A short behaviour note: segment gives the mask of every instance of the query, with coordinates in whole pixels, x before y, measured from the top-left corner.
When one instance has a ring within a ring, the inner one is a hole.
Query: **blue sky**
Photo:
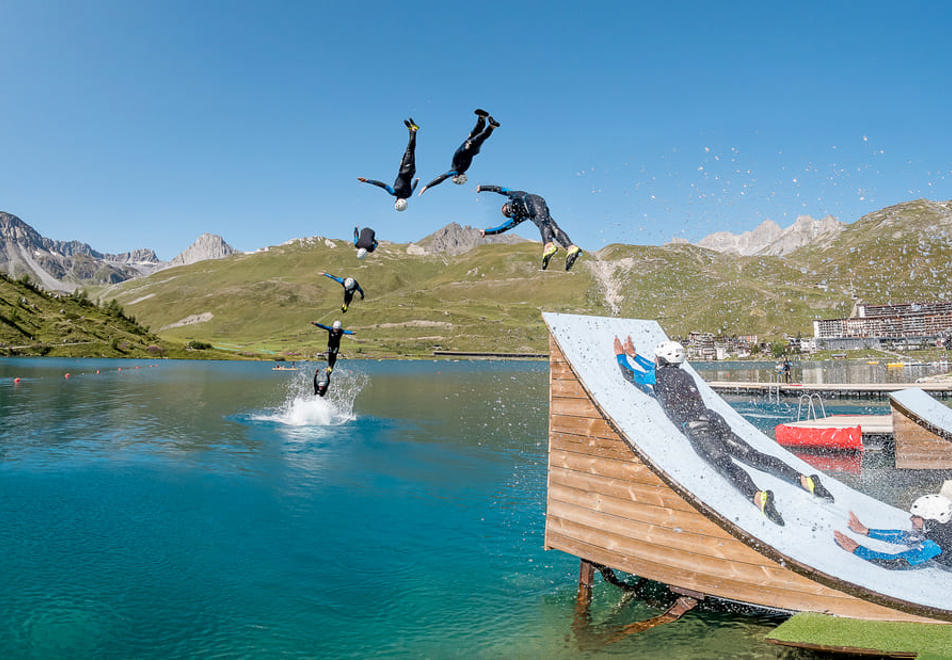
[[[0,210],[14,213],[50,239],[81,240],[106,253],[149,247],[168,260],[205,232],[218,233],[237,249],[250,250],[307,235],[348,238],[354,225],[373,225],[381,238],[402,242],[418,239],[452,221],[484,228],[500,223],[500,196],[474,193],[475,183],[493,183],[540,193],[572,240],[591,251],[611,242],[658,245],[678,236],[693,241],[715,231],[747,231],[769,217],[786,228],[800,213],[852,222],[866,213],[907,199],[952,199],[952,85],[950,81],[952,5],[940,2],[654,3],[391,3],[0,0],[3,45],[0,64]],[[476,158],[464,187],[445,182],[397,213],[388,194],[356,181],[357,175],[393,182],[408,134],[401,120],[412,115],[420,126],[416,164],[423,183],[449,168],[451,155],[473,125],[475,107],[488,109],[502,124]],[[525,222],[516,233],[538,239],[536,228]]]

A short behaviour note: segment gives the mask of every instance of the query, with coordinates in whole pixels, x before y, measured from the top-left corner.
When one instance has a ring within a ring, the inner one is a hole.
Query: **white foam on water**
[[[338,426],[354,420],[353,406],[357,396],[368,381],[366,374],[354,372],[339,366],[333,373],[329,389],[324,398],[315,395],[313,389],[313,371],[304,369],[287,382],[285,400],[278,408],[249,415],[251,421],[262,421],[296,428]]]

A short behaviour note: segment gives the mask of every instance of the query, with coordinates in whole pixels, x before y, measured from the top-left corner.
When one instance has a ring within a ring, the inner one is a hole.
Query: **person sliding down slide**
[[[362,301],[364,298],[364,292],[353,277],[341,278],[325,272],[321,272],[317,274],[327,277],[336,281],[342,285],[344,289],[344,299],[341,308],[341,312],[346,312],[353,298],[355,293],[360,293]]]
[[[355,334],[355,331],[344,330],[340,321],[336,319],[330,327],[311,320],[311,324],[328,331],[327,358],[329,367],[332,368],[335,366],[342,336],[345,334]]]
[[[696,452],[710,464],[774,523],[784,526],[784,522],[776,507],[773,491],[759,489],[745,470],[734,462],[739,461],[800,487],[814,495],[832,502],[834,497],[821,483],[818,475],[801,474],[778,458],[756,450],[736,434],[722,416],[707,407],[692,376],[680,368],[685,358],[684,347],[673,341],[663,342],[655,349],[655,363],[637,354],[629,336],[624,344],[615,336],[614,351],[622,376],[644,392],[655,397],[668,417],[687,438]],[[637,368],[632,367],[628,358],[634,361]]]
[[[500,124],[484,110],[476,108],[477,121],[475,126],[466,139],[453,155],[451,169],[437,177],[421,189],[419,195],[423,194],[426,190],[439,184],[451,176],[454,184],[463,185],[467,179],[465,173],[471,165],[474,156],[478,154],[483,143]]]
[[[888,569],[906,569],[924,566],[928,563],[934,563],[952,569],[952,501],[940,494],[931,494],[917,498],[910,509],[912,531],[888,529],[870,529],[860,522],[853,512],[849,511],[848,526],[855,533],[891,543],[906,546],[905,550],[894,553],[878,551],[863,546],[839,531],[834,531],[835,542],[842,548],[861,558]]]
[[[542,270],[547,269],[550,260],[558,250],[555,240],[567,250],[565,270],[569,271],[583,251],[569,239],[567,234],[558,226],[552,218],[544,198],[538,195],[493,185],[477,185],[476,192],[494,192],[508,197],[509,201],[503,204],[501,211],[508,220],[499,226],[481,231],[481,236],[504,233],[527,219],[531,220],[539,229],[543,244]]]
[[[381,188],[397,198],[393,207],[398,211],[404,211],[407,207],[407,198],[411,197],[420,179],[412,179],[416,171],[415,160],[415,154],[416,134],[419,128],[414,122],[412,118],[403,121],[409,130],[409,141],[401,161],[401,165],[393,187],[381,181],[358,177],[358,181],[368,183]]]

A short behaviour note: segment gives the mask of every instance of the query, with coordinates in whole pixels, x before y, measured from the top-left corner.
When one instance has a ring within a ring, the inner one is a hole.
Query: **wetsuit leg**
[[[338,348],[329,346],[328,348],[327,355],[328,366],[332,369],[335,365],[337,360]]]
[[[486,127],[486,117],[482,115],[478,115],[477,121],[474,127],[468,136],[467,140],[469,141],[483,132]],[[490,131],[491,133],[491,126]]]
[[[402,179],[409,188],[416,171],[415,162],[415,153],[416,131],[410,131],[408,143],[407,147],[402,157],[400,169],[398,175],[398,181],[394,186],[395,189],[400,189],[399,182]]]
[[[753,481],[748,473],[731,459],[731,453],[725,443],[718,437],[711,424],[701,424],[694,422],[699,425],[694,428],[686,428],[685,433],[695,451],[711,465],[748,499],[752,499],[760,490]]]
[[[755,449],[735,433],[720,414],[710,410],[712,432],[720,439],[726,449],[735,459],[799,487],[801,474],[778,458]]]
[[[344,299],[342,307],[342,311],[346,311],[353,299],[355,291],[349,291],[345,289],[344,292]]]
[[[555,222],[550,220],[552,235],[556,241],[566,249],[573,245],[572,241],[568,236]]]
[[[553,224],[548,221],[542,221],[536,223],[540,231],[542,242],[544,246],[555,241],[556,237],[555,231],[553,229]]]

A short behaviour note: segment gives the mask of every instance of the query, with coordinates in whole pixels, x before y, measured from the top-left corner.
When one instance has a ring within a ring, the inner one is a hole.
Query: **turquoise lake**
[[[810,658],[812,654],[769,646],[761,638],[784,619],[709,606],[676,623],[608,645],[598,643],[598,632],[661,613],[656,604],[625,599],[616,587],[596,581],[592,636],[572,633],[579,559],[543,548],[547,452],[548,364],[543,362],[452,362],[352,361],[339,363],[327,400],[312,396],[313,363],[297,371],[272,371],[272,363],[37,359],[0,359],[0,657],[7,658],[468,657]],[[743,401],[735,405],[768,431],[791,411]],[[863,473],[842,478],[864,488],[890,472],[873,458]],[[860,412],[886,412],[889,404],[869,401],[853,405]],[[887,494],[897,496],[924,486],[904,480]]]

